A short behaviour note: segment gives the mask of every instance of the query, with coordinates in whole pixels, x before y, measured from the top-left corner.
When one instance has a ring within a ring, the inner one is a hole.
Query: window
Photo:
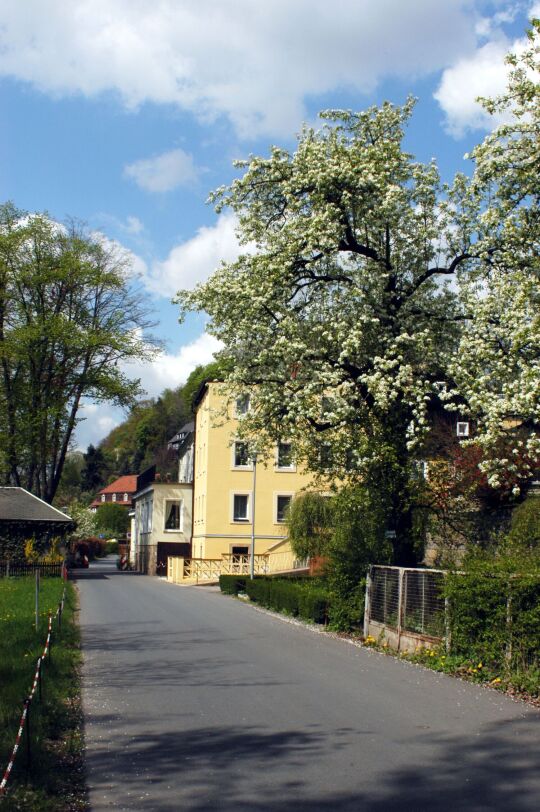
[[[333,403],[332,399],[324,395],[321,400],[321,417],[326,418],[332,411],[333,407]]]
[[[288,494],[284,494],[276,496],[276,523],[283,523],[286,521],[287,515],[292,499],[292,495]]]
[[[320,447],[320,465],[323,470],[327,470],[331,468],[333,464],[333,447],[327,444]]]
[[[243,394],[236,399],[236,416],[239,417],[244,416],[249,411],[250,405],[250,398],[249,394]]]
[[[235,441],[233,447],[233,466],[236,468],[245,468],[250,466],[249,451],[248,443],[241,441]]]
[[[164,529],[167,531],[179,531],[183,528],[181,527],[182,509],[182,500],[165,500],[165,522]]]
[[[281,469],[290,469],[294,467],[292,453],[292,447],[291,443],[287,442],[279,442],[277,448],[277,467]]]
[[[103,494],[101,496],[101,502],[105,502],[106,500],[106,496],[107,495]]]
[[[456,432],[458,437],[469,437],[469,422],[457,422],[456,427]]]
[[[233,521],[238,522],[249,522],[249,494],[233,494]]]
[[[348,448],[345,454],[345,468],[347,471],[351,471],[355,470],[356,466],[356,457],[354,449]]]
[[[112,495],[112,501],[115,502],[117,501],[117,495],[118,494],[114,493]]]
[[[128,493],[124,493],[123,497],[123,501],[126,502],[129,500],[129,496]]]

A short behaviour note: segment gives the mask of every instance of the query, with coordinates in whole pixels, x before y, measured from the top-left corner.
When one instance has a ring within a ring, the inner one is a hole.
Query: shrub
[[[477,554],[467,559],[463,565],[464,573],[450,573],[446,579],[445,594],[449,600],[452,653],[476,657],[493,668],[499,668],[505,671],[520,672],[539,667],[540,637],[540,562],[538,558],[529,555],[520,562],[516,557],[503,552],[497,555]]]
[[[328,616],[328,609],[329,601],[328,594],[322,590],[300,590],[298,598],[298,613],[300,617],[307,620],[311,620],[316,623],[326,623]]]
[[[328,615],[329,596],[327,592],[321,588],[319,580],[305,578],[297,579],[258,577],[253,580],[246,580],[246,591],[251,600],[258,603],[262,606],[318,623],[325,623]]]
[[[225,594],[231,594],[236,595],[240,592],[246,592],[246,577],[242,577],[235,575],[220,575],[219,582],[220,590]]]
[[[510,542],[516,546],[523,548],[534,549],[540,549],[540,496],[529,496],[526,500],[516,507],[512,513],[511,528],[509,535]]]

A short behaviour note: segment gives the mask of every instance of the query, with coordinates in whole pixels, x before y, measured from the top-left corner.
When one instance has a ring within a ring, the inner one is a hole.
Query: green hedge
[[[452,574],[447,578],[445,592],[449,600],[452,653],[472,655],[493,668],[503,668],[510,671],[521,671],[540,667],[540,576],[533,573],[519,576],[494,571],[488,572],[479,568],[462,574]]]
[[[327,619],[330,599],[327,592],[311,579],[282,579],[267,577],[259,577],[252,580],[247,580],[245,590],[250,599],[259,604],[271,609],[318,623],[325,623]]]
[[[235,575],[220,575],[219,582],[220,590],[225,594],[229,594],[236,595],[240,592],[246,592],[246,584],[247,578]]]

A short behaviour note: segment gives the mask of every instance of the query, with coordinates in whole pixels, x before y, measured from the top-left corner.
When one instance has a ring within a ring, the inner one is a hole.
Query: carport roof
[[[50,505],[23,488],[19,487],[0,487],[0,522],[40,522],[63,523],[72,523],[73,521],[69,516]]]

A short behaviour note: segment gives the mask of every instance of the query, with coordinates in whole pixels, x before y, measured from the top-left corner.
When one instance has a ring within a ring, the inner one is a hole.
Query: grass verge
[[[0,812],[20,810],[32,812],[81,812],[88,809],[84,778],[82,710],[80,696],[80,640],[77,619],[77,597],[73,584],[67,583],[61,630],[54,621],[51,655],[43,665],[42,702],[36,693],[30,709],[31,747],[31,765],[27,768],[25,732],[22,738],[5,796],[0,799]],[[8,762],[16,735],[25,697],[29,694],[33,680],[37,659],[41,655],[47,634],[47,619],[49,611],[54,614],[62,596],[64,582],[57,578],[41,579],[39,629],[35,630],[35,584],[33,578],[0,579],[0,781]]]
[[[540,672],[537,668],[533,668],[517,672],[507,672],[503,669],[496,669],[477,657],[448,654],[443,646],[431,648],[420,648],[414,653],[403,652],[399,653],[382,643],[369,636],[363,640],[363,645],[412,663],[418,664],[436,671],[499,690],[509,695],[524,700],[540,708]]]

